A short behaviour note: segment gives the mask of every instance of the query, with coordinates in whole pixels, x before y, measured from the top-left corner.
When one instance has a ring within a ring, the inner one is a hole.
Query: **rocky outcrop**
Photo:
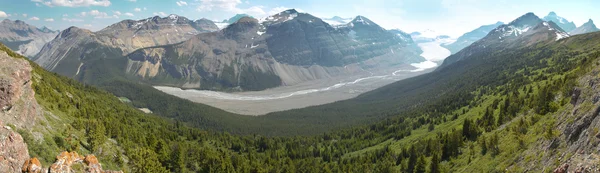
[[[30,57],[34,57],[41,49],[44,45],[54,39],[58,33],[58,31],[54,31],[44,27],[40,29],[33,26],[27,24],[23,21],[19,20],[13,21],[6,19],[0,23],[0,41],[14,51],[25,56]]]
[[[124,173],[121,171],[117,171],[103,170],[101,165],[97,159],[94,155],[88,155],[84,157],[75,152],[68,152],[64,151],[56,157],[56,161],[48,168],[43,168],[37,158],[32,158],[28,160],[23,164],[22,169],[22,173],[38,173],[42,172],[57,173],[72,173],[76,172],[95,173]],[[76,164],[82,165],[82,167],[74,168]]]
[[[32,69],[28,61],[21,59],[16,59],[11,57],[5,52],[0,52],[0,119],[4,121],[5,124],[10,124],[15,126],[18,128],[27,128],[33,126],[36,120],[40,118],[42,110],[35,99],[35,93],[31,85]]]
[[[18,133],[14,132],[12,128],[5,125],[0,119],[0,172],[19,172],[21,169],[21,167],[29,157],[27,146],[22,137]],[[31,170],[41,170],[36,167],[32,167]]]
[[[47,169],[43,169],[40,162],[37,158],[33,158],[26,160],[22,167],[22,170],[20,170],[24,173],[33,173],[48,172]]]

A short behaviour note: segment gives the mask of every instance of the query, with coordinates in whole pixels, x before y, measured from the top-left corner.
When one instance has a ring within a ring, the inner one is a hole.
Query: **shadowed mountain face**
[[[58,31],[53,31],[45,27],[41,28],[37,28],[34,26],[29,25],[23,21],[19,20],[12,21],[5,18],[0,24],[0,42],[6,45],[11,49],[16,52],[23,55],[28,57],[32,57],[36,55],[45,44],[53,39],[58,33]]]
[[[405,40],[397,35],[387,31],[365,17],[359,16],[348,24],[343,26],[333,27],[318,18],[306,13],[300,13],[295,10],[288,10],[266,18],[262,21],[247,17],[242,18],[221,31],[217,32],[201,34],[189,40],[179,44],[160,47],[142,49],[130,54],[126,73],[148,82],[158,85],[168,85],[188,88],[257,90],[284,85],[292,85],[305,81],[359,73],[364,69],[419,62],[424,60],[418,56],[419,49],[411,44],[413,40]]]
[[[204,19],[193,21],[186,18],[175,15],[171,15],[162,19],[157,16],[137,21],[131,20],[125,20],[114,24],[96,32],[92,32],[88,30],[72,27],[63,31],[53,40],[44,46],[39,54],[34,57],[35,61],[46,69],[54,71],[66,76],[74,76],[81,66],[87,61],[100,57],[123,56],[139,48],[179,43],[186,40],[202,32],[209,32],[218,30],[216,26],[211,21]],[[112,51],[106,52],[109,48]],[[56,70],[54,70],[58,67],[62,67]]]
[[[594,32],[600,31],[600,28],[599,30],[591,19],[589,19],[588,22],[584,23],[582,26],[578,27],[569,33],[569,34],[574,35],[589,33]]]
[[[505,24],[502,22],[497,22],[497,23],[489,25],[485,25],[478,28],[474,30],[464,34],[458,38],[455,42],[451,43],[452,44],[442,45],[442,46],[448,49],[453,54],[458,52],[459,51],[475,42],[484,37],[491,31],[499,26]]]
[[[490,53],[494,51],[510,48],[527,46],[536,44],[556,41],[570,36],[554,22],[547,22],[542,20],[532,13],[528,13],[507,24],[501,25],[494,29],[483,38],[479,40],[446,59],[439,69],[440,69],[448,65],[462,60],[466,57],[478,57],[472,55]]]

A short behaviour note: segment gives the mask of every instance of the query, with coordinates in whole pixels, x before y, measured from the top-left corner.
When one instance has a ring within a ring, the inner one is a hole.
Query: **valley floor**
[[[355,97],[363,93],[397,81],[430,72],[434,68],[424,69],[416,69],[410,66],[402,66],[395,69],[391,69],[376,73],[369,73],[359,76],[351,76],[317,80],[305,82],[294,86],[284,86],[261,91],[231,93],[227,93],[204,90],[183,90],[179,88],[160,86],[155,86],[155,88],[169,94],[182,98],[216,107],[227,111],[244,115],[262,115],[273,112],[295,109],[330,103]]]
[[[428,60],[426,61],[409,65],[398,66],[373,72],[366,71],[361,75],[348,76],[310,81],[291,86],[284,86],[261,91],[229,93],[220,92],[205,90],[184,90],[175,87],[155,86],[156,89],[171,95],[219,108],[229,112],[245,115],[263,115],[274,112],[296,109],[325,104],[348,99],[353,98],[361,94],[394,82],[433,71],[437,65],[450,55],[450,51],[439,45],[453,41],[451,40],[436,40],[429,42],[421,43],[418,45],[424,52],[420,55]]]

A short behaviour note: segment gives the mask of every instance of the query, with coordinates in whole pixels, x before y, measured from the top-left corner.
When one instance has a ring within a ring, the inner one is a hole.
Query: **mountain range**
[[[532,13],[528,13],[509,23],[498,26],[483,38],[466,47],[458,52],[448,57],[440,67],[446,66],[446,65],[460,61],[467,57],[477,57],[473,55],[480,55],[488,53],[495,50],[502,49],[529,46],[536,44],[557,41],[561,39],[569,37],[569,34],[559,27],[558,25],[551,21],[544,21]]]
[[[12,50],[18,53],[28,57],[33,57],[41,50],[44,45],[56,37],[58,31],[51,30],[45,27],[41,28],[37,28],[33,26],[27,24],[23,21],[19,20],[12,21],[8,19],[4,19],[0,24],[0,42],[8,46]]]
[[[96,32],[92,32],[73,27],[61,32],[57,38],[45,46],[34,60],[48,70],[84,81],[96,81],[98,69],[108,70],[100,65],[105,64],[133,80],[144,81],[154,85],[163,85],[180,87],[219,90],[258,90],[285,85],[293,85],[301,82],[338,76],[364,73],[363,69],[383,68],[395,65],[414,63],[424,61],[419,55],[420,51],[410,38],[400,36],[384,29],[365,17],[359,16],[347,24],[334,27],[307,13],[300,13],[293,9],[284,11],[260,21],[249,17],[243,17],[220,31],[208,20],[191,21],[174,15],[164,18],[155,17],[137,21],[123,21]],[[107,63],[91,62],[93,61],[112,61]]]

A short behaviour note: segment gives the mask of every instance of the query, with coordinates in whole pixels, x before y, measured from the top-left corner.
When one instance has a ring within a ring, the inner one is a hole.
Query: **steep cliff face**
[[[49,29],[45,27],[41,28],[37,28],[34,26],[29,25],[23,21],[19,20],[13,21],[6,19],[0,22],[0,41],[14,51],[27,57],[34,57],[41,49],[44,45],[54,39],[58,32]]]
[[[361,15],[348,25],[333,27],[312,15],[291,10],[287,10],[260,21],[249,17],[244,17],[219,32],[201,34],[183,43],[166,46],[142,49],[129,54],[126,73],[156,85],[167,85],[188,88],[249,90],[259,90],[282,85],[292,85],[306,81],[327,78],[334,76],[358,74],[370,69],[387,67],[400,64],[405,64],[424,61],[422,57],[418,56],[419,50],[412,42],[386,30]]]
[[[193,21],[181,16],[171,15],[162,19],[157,16],[137,21],[131,20],[125,20],[114,24],[96,32],[92,32],[88,30],[72,27],[63,31],[53,40],[44,46],[40,52],[34,59],[38,64],[51,71],[70,77],[76,76],[81,69],[86,67],[86,62],[97,59],[109,57],[120,57],[140,48],[179,43],[186,40],[200,33],[216,31],[219,28],[211,21],[204,19]]]

